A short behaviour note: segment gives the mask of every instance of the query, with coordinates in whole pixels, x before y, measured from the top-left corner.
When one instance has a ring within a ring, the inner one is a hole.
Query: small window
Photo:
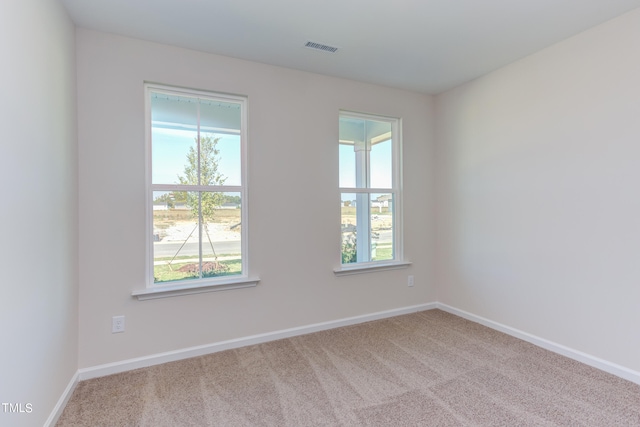
[[[245,166],[246,140],[246,98],[146,84],[149,151],[148,160],[149,262],[149,286],[192,284],[197,285],[223,283],[247,276],[246,229],[247,223]]]
[[[372,265],[402,261],[402,252],[400,234],[401,209],[400,170],[400,138],[399,119],[345,112],[341,112],[339,119],[339,177],[341,216],[341,259],[342,267]]]

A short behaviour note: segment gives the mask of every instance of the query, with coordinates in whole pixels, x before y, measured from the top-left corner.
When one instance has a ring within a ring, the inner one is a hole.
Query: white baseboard
[[[625,379],[640,385],[640,372],[635,371],[630,369],[593,356],[585,353],[550,341],[519,330],[456,308],[437,302],[435,304],[437,308],[455,315],[480,324],[523,340],[545,349],[556,353]]]
[[[640,372],[613,363],[499,323],[450,306],[439,302],[429,303],[357,316],[277,331],[235,339],[141,357],[87,368],[79,369],[76,376],[61,399],[56,408],[63,408],[71,394],[76,383],[80,381],[128,371],[136,369],[213,353],[217,352],[306,334],[421,311],[429,310],[437,308],[531,343],[540,347],[559,354],[638,384],[640,384]]]
[[[79,374],[80,373],[76,372],[71,379],[45,423],[44,426],[47,427],[52,427],[56,424],[73,393],[79,381]]]
[[[220,342],[151,355],[87,368],[78,369],[79,380],[85,380],[123,372],[131,370],[218,352],[225,350],[277,340],[335,328],[357,324],[375,320],[438,308],[435,302],[379,312],[315,324],[256,335]]]

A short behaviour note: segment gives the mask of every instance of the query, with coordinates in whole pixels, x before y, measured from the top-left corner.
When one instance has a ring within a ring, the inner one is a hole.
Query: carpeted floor
[[[525,342],[439,310],[431,310],[242,348],[86,381],[79,383],[57,425],[63,426],[431,426],[640,426],[640,386],[537,347]]]

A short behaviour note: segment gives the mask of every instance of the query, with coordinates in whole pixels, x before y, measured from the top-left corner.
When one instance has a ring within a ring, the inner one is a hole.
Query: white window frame
[[[390,260],[365,261],[343,264],[340,258],[340,267],[334,269],[334,274],[338,276],[365,273],[373,271],[396,269],[408,267],[412,264],[404,259],[403,243],[402,174],[402,119],[391,117],[343,110],[339,111],[339,119],[343,117],[386,122],[391,125],[392,151],[392,188],[379,188],[369,187],[368,181],[371,173],[368,169],[369,159],[369,151],[365,149],[361,152],[364,157],[355,161],[367,166],[367,187],[339,187],[339,200],[342,193],[367,194],[381,193],[393,195],[393,245],[394,257]],[[371,244],[370,237],[370,209],[368,205],[366,209],[358,210],[358,227],[363,227],[366,233],[362,233],[358,229],[358,235],[366,234],[367,240],[357,242],[360,249],[365,248],[368,252]],[[338,229],[340,236],[340,245],[338,253],[340,255],[342,251],[342,230]],[[367,196],[367,203],[370,203],[370,196]]]
[[[145,234],[146,242],[146,288],[133,290],[132,295],[141,300],[150,299],[257,286],[259,278],[249,276],[248,229],[247,152],[247,97],[206,91],[189,89],[152,83],[144,83],[145,103],[146,159],[146,230]],[[241,107],[241,181],[240,185],[211,185],[153,184],[152,179],[152,144],[151,93],[165,93],[178,96],[210,99],[216,101],[238,103]],[[164,283],[154,283],[153,234],[153,191],[186,191],[207,191],[240,193],[242,206],[241,211],[242,232],[241,237],[241,257],[242,273],[238,275],[211,277]]]

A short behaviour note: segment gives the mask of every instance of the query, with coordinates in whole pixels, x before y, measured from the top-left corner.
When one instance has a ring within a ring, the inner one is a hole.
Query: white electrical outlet
[[[409,287],[413,287],[414,285],[414,277],[413,275],[409,275],[408,278],[408,282],[407,282]]]
[[[120,333],[125,331],[125,316],[123,315],[121,316],[113,316],[112,321],[112,333]]]

